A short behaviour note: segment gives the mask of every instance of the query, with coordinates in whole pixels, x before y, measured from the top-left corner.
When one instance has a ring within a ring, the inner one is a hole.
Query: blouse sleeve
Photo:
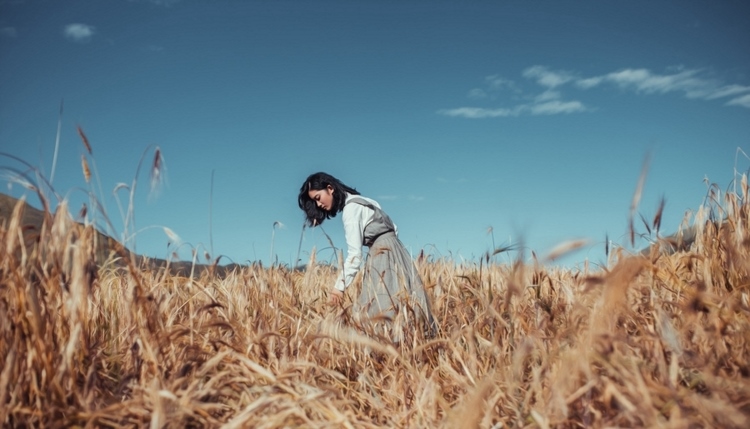
[[[352,283],[361,265],[364,228],[368,219],[374,214],[373,210],[360,204],[353,203],[345,205],[342,215],[342,219],[344,226],[345,238],[347,246],[346,258],[335,284],[336,289],[343,291]]]

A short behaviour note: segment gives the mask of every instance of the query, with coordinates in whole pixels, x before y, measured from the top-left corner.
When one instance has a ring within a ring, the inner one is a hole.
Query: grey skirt
[[[388,232],[378,237],[370,247],[363,273],[362,288],[353,309],[353,316],[360,321],[368,321],[384,328],[392,339],[398,341],[403,338],[404,331],[415,333],[419,331],[428,336],[435,335],[436,326],[432,313],[430,303],[423,284],[410,255],[395,233]]]

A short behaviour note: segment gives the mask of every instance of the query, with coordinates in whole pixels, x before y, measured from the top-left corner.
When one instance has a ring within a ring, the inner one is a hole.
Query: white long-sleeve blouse
[[[346,204],[342,212],[342,221],[344,226],[345,238],[347,246],[347,252],[343,267],[339,274],[334,287],[343,292],[353,281],[362,263],[362,253],[364,230],[367,225],[372,221],[375,211],[361,204],[352,203]],[[346,202],[348,203],[352,197],[357,197],[365,200],[380,208],[380,205],[372,199],[347,193]]]

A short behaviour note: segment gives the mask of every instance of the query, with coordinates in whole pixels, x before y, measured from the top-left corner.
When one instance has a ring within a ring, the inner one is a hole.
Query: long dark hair
[[[298,203],[301,210],[305,213],[307,226],[314,226],[322,224],[325,219],[329,219],[335,217],[337,213],[343,210],[345,203],[347,193],[354,195],[359,195],[359,191],[344,184],[339,180],[328,174],[323,172],[319,172],[311,175],[307,178],[301,187],[298,199]],[[326,189],[330,185],[333,190],[333,202],[331,210],[324,210],[318,207],[316,202],[309,197],[309,191]]]

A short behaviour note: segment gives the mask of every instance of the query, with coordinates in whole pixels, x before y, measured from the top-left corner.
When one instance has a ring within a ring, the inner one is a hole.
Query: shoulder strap
[[[354,203],[362,205],[371,209],[375,210],[376,208],[373,204],[363,198],[356,196],[355,196],[346,201],[346,204]]]
[[[363,233],[363,244],[370,247],[378,237],[388,232],[395,232],[395,227],[393,223],[386,213],[381,209],[363,198],[355,196],[347,200],[347,204],[352,203],[359,204],[369,208],[374,211],[373,218],[365,225]]]

